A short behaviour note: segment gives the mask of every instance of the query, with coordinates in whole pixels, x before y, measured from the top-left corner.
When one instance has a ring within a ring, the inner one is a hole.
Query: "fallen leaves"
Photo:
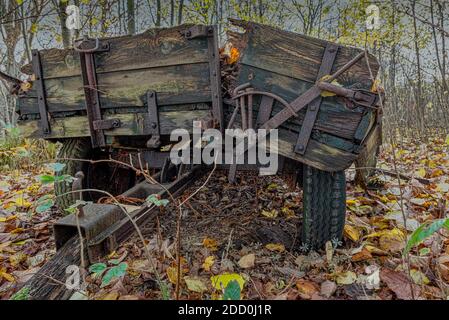
[[[14,282],[15,280],[15,279],[11,274],[7,273],[5,269],[3,268],[1,268],[0,271],[0,278],[4,278],[6,280],[10,282]]]
[[[273,209],[269,211],[265,210],[262,210],[261,214],[266,217],[272,219],[276,218],[278,215],[278,211],[275,209]]]
[[[398,299],[407,300],[415,299],[419,297],[421,293],[420,287],[416,285],[411,283],[407,275],[402,272],[398,272],[391,270],[387,268],[383,268],[380,273],[380,277],[382,281],[386,283],[390,290],[394,292]]]
[[[320,294],[325,297],[328,298],[329,298],[334,294],[337,289],[337,286],[335,282],[328,280],[325,281],[321,283]]]
[[[357,279],[357,275],[352,271],[348,271],[340,273],[337,274],[335,279],[338,285],[348,285],[354,283]]]
[[[348,238],[354,242],[357,242],[360,238],[360,233],[357,228],[354,227],[348,224],[347,223],[344,227],[344,235]]]
[[[279,243],[270,243],[265,245],[265,248],[271,251],[284,252],[285,250],[285,246],[283,244]]]
[[[204,238],[202,243],[204,247],[209,249],[211,251],[217,251],[218,249],[218,243],[215,239],[206,237],[207,238]]]
[[[379,245],[382,250],[385,250],[391,252],[399,252],[403,250],[405,246],[405,234],[400,230],[396,228],[391,230],[387,230],[380,236],[379,241]]]
[[[307,280],[301,279],[300,279],[296,281],[296,286],[301,297],[301,298],[306,299],[312,299],[313,296],[319,292],[319,287],[313,282]]]
[[[223,290],[227,287],[230,282],[236,280],[239,285],[241,290],[243,290],[246,281],[245,280],[240,274],[232,273],[225,273],[220,275],[212,276],[210,279],[213,287],[218,290]]]
[[[211,268],[215,262],[215,257],[213,256],[207,256],[205,260],[203,264],[202,263],[202,268],[206,271],[210,271],[211,269]]]
[[[199,293],[203,293],[203,292],[207,291],[207,287],[201,279],[188,276],[185,276],[184,279],[185,282],[188,289],[188,290]]]
[[[246,269],[254,267],[255,263],[255,254],[251,253],[252,254],[248,254],[240,258],[239,262],[238,260],[238,265],[242,268]]]

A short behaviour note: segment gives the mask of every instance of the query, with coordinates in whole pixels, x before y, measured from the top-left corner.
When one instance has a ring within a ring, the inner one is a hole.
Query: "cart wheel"
[[[65,164],[65,167],[56,175],[69,175],[73,177],[80,171],[84,171],[88,163],[80,161],[64,160],[64,158],[79,159],[89,159],[92,150],[90,140],[79,138],[77,139],[66,139],[62,142],[62,146],[57,157],[57,162]],[[72,183],[60,182],[55,182],[54,186],[56,197],[56,204],[62,211],[75,203],[76,195],[74,194],[65,194],[68,192],[72,191]]]
[[[306,165],[304,165],[303,180],[303,214],[302,241],[308,249],[322,249],[327,241],[340,241],[342,237],[345,222],[346,204],[346,181],[344,171],[334,172],[325,172]]]

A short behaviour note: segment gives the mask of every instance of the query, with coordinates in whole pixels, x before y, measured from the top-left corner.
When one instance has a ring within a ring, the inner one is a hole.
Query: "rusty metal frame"
[[[43,135],[48,135],[51,133],[51,129],[48,116],[48,112],[46,95],[44,82],[41,62],[40,55],[39,51],[35,49],[36,50],[32,50],[32,63],[33,71],[35,75],[35,83],[37,84],[38,104],[39,111],[40,117],[40,125]]]
[[[159,147],[161,143],[160,138],[160,128],[159,115],[157,101],[157,95],[156,91],[150,90],[147,93],[147,102],[148,120],[145,126],[145,130],[146,134],[151,135],[151,137],[147,142],[147,147],[153,149]]]
[[[304,155],[311,136],[312,130],[315,124],[317,117],[323,99],[324,98],[320,95],[308,105],[304,120],[300,130],[294,151],[300,155]],[[325,76],[331,73],[337,54],[339,47],[337,44],[328,43],[325,49],[322,60],[317,77],[317,83]]]
[[[81,40],[75,41],[74,46],[75,51],[79,52],[81,71],[85,96],[86,109],[91,137],[92,147],[102,147],[106,146],[106,141],[104,131],[120,127],[121,123],[119,119],[112,119],[102,120],[100,97],[98,86],[95,62],[95,55],[96,53],[109,51],[109,45],[107,42],[101,43],[99,39],[90,39],[85,37]],[[92,48],[92,42],[94,43]]]

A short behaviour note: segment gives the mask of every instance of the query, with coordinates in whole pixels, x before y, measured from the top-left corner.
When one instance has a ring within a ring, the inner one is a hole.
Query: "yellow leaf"
[[[166,271],[166,272],[168,279],[171,283],[176,284],[177,282],[177,268],[175,267],[168,267]],[[182,269],[181,271],[181,277],[182,275]]]
[[[244,278],[239,274],[232,273],[225,273],[223,274],[210,277],[212,284],[213,287],[218,290],[222,290],[226,288],[229,282],[236,280],[238,283],[242,291],[244,286],[245,282]]]
[[[201,293],[208,290],[206,286],[202,281],[201,279],[187,276],[185,276],[184,279],[186,283],[187,287],[190,291]]]
[[[383,90],[380,84],[381,84],[380,79],[378,78],[376,78],[372,85],[371,90],[371,92],[376,93]]]
[[[425,168],[420,168],[416,173],[416,175],[422,178],[424,178],[426,176],[426,172]]]
[[[202,243],[204,247],[205,247],[212,251],[217,251],[218,249],[218,244],[216,240],[215,239],[206,237],[207,238],[204,238]]]
[[[118,291],[114,290],[115,291],[112,291],[108,293],[103,296],[102,296],[100,300],[117,300],[119,296],[119,295]]]
[[[419,285],[426,285],[430,283],[430,281],[425,274],[424,274],[420,271],[415,269],[411,269],[410,271],[410,275],[414,282]]]
[[[285,246],[283,244],[277,243],[270,243],[266,245],[265,248],[271,251],[285,252]]]
[[[449,133],[446,137],[445,141],[446,145],[449,145]]]
[[[346,224],[344,227],[344,233],[346,237],[355,242],[357,242],[360,238],[360,234],[359,230],[354,227],[350,225]]]
[[[288,207],[283,207],[281,210],[284,215],[288,218],[292,218],[296,216],[295,212],[293,211],[295,210],[293,210]]]
[[[32,204],[21,197],[22,198],[18,198],[13,202],[19,207],[27,208],[31,207]]]
[[[402,250],[405,246],[405,236],[403,232],[399,229],[395,228],[391,230],[384,230],[383,234],[380,236],[379,241],[379,245],[382,250],[385,250],[391,252],[398,252]]]
[[[431,174],[431,178],[433,178],[441,176],[444,174],[444,171],[440,169],[436,169],[432,171]]]
[[[6,269],[0,269],[0,278],[2,277],[6,280],[10,282],[14,282],[15,281],[14,277],[10,274],[9,274],[4,270]]]
[[[347,205],[353,205],[357,204],[357,200],[353,199],[347,199],[346,202]]]
[[[27,255],[21,252],[15,254],[10,256],[9,259],[10,262],[13,267],[15,267],[19,265],[19,264],[27,259]]]
[[[270,210],[272,211],[262,210],[261,214],[266,217],[269,218],[276,218],[278,215],[278,211],[275,209]]]
[[[344,285],[349,285],[355,282],[357,278],[357,276],[354,272],[350,271],[346,271],[348,272],[339,273],[336,278],[336,280],[337,284]]]
[[[215,257],[213,256],[208,256],[205,260],[203,264],[202,265],[203,269],[206,271],[210,271],[210,269],[214,263],[215,261]]]
[[[10,215],[12,216],[4,217],[0,217],[0,222],[7,222],[13,220],[14,220],[18,217],[15,215]]]
[[[26,230],[23,228],[16,228],[11,231],[9,232],[12,234],[22,233],[22,232]]]
[[[230,51],[230,55],[228,61],[229,64],[233,64],[239,60],[240,54],[239,50],[237,48],[233,47],[232,47]]]

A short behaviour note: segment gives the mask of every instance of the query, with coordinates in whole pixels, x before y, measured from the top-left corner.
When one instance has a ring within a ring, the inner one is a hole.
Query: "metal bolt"
[[[304,150],[304,146],[303,145],[299,145],[298,148],[299,152],[300,151]]]
[[[154,93],[152,92],[150,92],[149,95],[149,97],[153,97]]]
[[[191,31],[187,31],[186,34],[187,37],[191,37],[192,34]]]
[[[151,126],[154,130],[157,126],[158,125],[154,122],[153,123],[152,121]]]

